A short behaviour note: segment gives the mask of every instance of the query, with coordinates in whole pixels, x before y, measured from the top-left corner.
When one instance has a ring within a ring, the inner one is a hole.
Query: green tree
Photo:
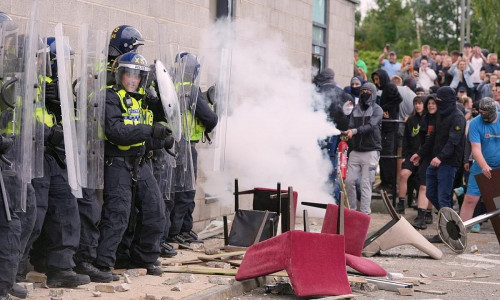
[[[490,52],[494,52],[498,53],[500,50],[500,36],[498,33],[500,29],[500,1],[496,0],[472,0],[471,5],[473,9],[473,20],[477,21],[474,25],[478,26],[472,30],[473,24],[471,24],[471,37],[472,41],[476,42],[483,48],[487,48]]]

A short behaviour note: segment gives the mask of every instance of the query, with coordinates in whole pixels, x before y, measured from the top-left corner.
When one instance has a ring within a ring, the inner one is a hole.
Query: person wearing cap
[[[398,70],[401,69],[401,63],[397,62],[397,56],[395,52],[393,51],[389,51],[389,47],[387,46],[386,46],[381,54],[378,59],[381,69],[385,70],[390,78],[395,75],[397,75]],[[388,55],[388,59],[384,58]]]
[[[500,167],[500,153],[498,150],[500,147],[500,125],[498,113],[495,102],[492,98],[486,97],[479,100],[479,116],[475,117],[470,123],[469,128],[469,138],[471,145],[472,153],[474,161],[470,169],[470,173],[467,186],[467,190],[464,201],[461,208],[460,217],[465,221],[471,219],[473,215],[474,209],[480,198],[481,194],[476,181],[475,175],[483,173],[490,181],[492,179],[491,170]]]
[[[438,210],[444,207],[452,207],[452,192],[455,175],[459,167],[462,166],[465,141],[465,137],[464,133],[466,122],[464,115],[456,108],[456,92],[450,87],[442,87],[438,89],[436,96],[436,102],[438,109],[439,118],[435,129],[430,135],[420,150],[410,158],[411,161],[418,164],[421,157],[431,155],[432,159],[429,166],[426,171],[426,196]]]
[[[374,173],[377,167],[382,147],[381,142],[381,134],[380,130],[383,113],[382,108],[376,104],[377,93],[377,89],[373,83],[364,83],[361,89],[360,98],[358,103],[354,108],[349,120],[349,128],[346,132],[346,136],[350,143],[351,152],[349,156],[347,177],[345,182],[347,195],[351,209],[357,209],[356,182],[361,177],[360,188],[361,192],[360,209],[362,213],[371,214],[371,204],[372,186],[374,179]]]

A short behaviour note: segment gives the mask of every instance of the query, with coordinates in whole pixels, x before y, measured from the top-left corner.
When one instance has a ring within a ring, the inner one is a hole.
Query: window
[[[312,66],[313,76],[325,68],[326,60],[327,39],[328,17],[327,11],[328,1],[326,0],[313,0],[313,11],[312,46]]]

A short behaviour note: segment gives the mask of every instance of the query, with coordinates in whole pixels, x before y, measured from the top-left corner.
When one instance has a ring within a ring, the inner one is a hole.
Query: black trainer
[[[198,236],[195,232],[191,230],[192,231],[182,232],[181,233],[182,237],[184,238],[186,242],[193,243],[203,243],[203,241],[201,240],[199,240]]]
[[[110,282],[114,279],[110,270],[103,270],[99,269],[89,262],[82,262],[78,264],[77,264],[74,270],[77,274],[89,275],[91,282],[106,283]]]
[[[25,288],[17,283],[14,283],[12,288],[10,292],[11,295],[16,297],[19,298],[23,299],[27,298],[28,292]]]
[[[433,217],[432,210],[426,210],[424,218],[425,222],[425,224],[432,224],[433,222]]]
[[[47,277],[47,285],[51,288],[65,287],[69,288],[73,288],[82,285],[87,284],[91,282],[89,275],[83,275],[75,273],[72,269],[60,269],[52,268],[46,273]]]
[[[169,258],[173,257],[177,255],[177,251],[175,250],[173,246],[164,241],[160,243],[160,251],[161,249],[160,256],[162,257]]]
[[[169,235],[167,239],[166,238],[166,242],[171,243],[175,243],[184,245],[189,246],[189,244],[184,238],[181,234],[176,234],[178,235]]]

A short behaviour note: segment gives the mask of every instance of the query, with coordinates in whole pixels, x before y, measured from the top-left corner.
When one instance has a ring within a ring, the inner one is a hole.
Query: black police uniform
[[[140,113],[140,103],[130,106],[126,99],[121,100],[118,93],[127,94],[124,90],[118,91],[109,87],[107,91],[105,117],[105,132],[107,140],[105,144],[105,153],[106,161],[104,175],[104,201],[99,229],[100,235],[95,264],[99,267],[111,267],[115,264],[117,248],[128,226],[132,199],[132,189],[134,180],[136,185],[135,198],[135,207],[138,211],[134,237],[130,247],[130,255],[132,262],[138,266],[147,266],[153,264],[157,259],[160,253],[159,243],[165,223],[164,206],[157,183],[153,175],[151,166],[144,161],[143,157],[145,153],[145,141],[151,138],[152,130],[151,126],[144,124],[126,124],[126,121],[135,120],[135,116]],[[129,100],[132,104],[134,99]]]

